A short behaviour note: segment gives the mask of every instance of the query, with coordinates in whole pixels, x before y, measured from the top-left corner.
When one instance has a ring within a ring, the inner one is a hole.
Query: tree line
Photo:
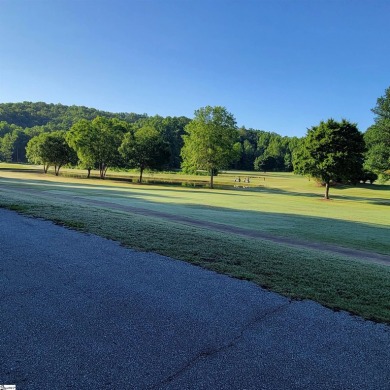
[[[50,133],[59,131],[67,132],[78,122],[85,120],[91,121],[97,117],[120,120],[132,125],[135,130],[145,126],[150,126],[155,128],[169,144],[170,153],[169,162],[164,165],[166,169],[180,169],[182,164],[181,150],[184,144],[183,140],[186,125],[191,121],[185,116],[177,117],[148,116],[147,114],[123,113],[116,114],[80,106],[67,106],[59,104],[53,104],[25,102],[21,103],[6,103],[0,104],[0,161],[15,162],[27,162],[26,147],[29,140],[43,133]],[[292,171],[292,153],[298,142],[298,137],[282,137],[276,133],[242,127],[238,131],[238,139],[240,154],[239,158],[232,163],[232,168],[240,170]]]
[[[213,187],[213,178],[220,169],[232,168],[245,170],[280,171],[289,171],[314,177],[325,186],[325,197],[328,198],[330,183],[341,181],[355,184],[360,181],[374,181],[378,177],[384,181],[390,178],[390,88],[388,88],[372,110],[375,114],[375,122],[364,134],[359,131],[356,124],[343,120],[339,122],[330,119],[308,129],[305,138],[283,137],[275,133],[237,127],[234,116],[223,107],[207,106],[196,110],[193,120],[185,117],[167,117],[130,114],[113,114],[101,112],[92,119],[97,110],[57,105],[46,105],[42,103],[22,103],[31,109],[16,121],[18,104],[0,105],[0,120],[6,118],[17,123],[0,122],[0,159],[4,161],[28,161],[43,165],[45,171],[53,165],[57,175],[63,165],[77,165],[87,170],[89,175],[92,169],[99,169],[100,177],[104,178],[109,167],[139,168],[141,182],[144,169],[181,169],[192,174],[202,169],[210,174],[210,186]],[[50,121],[49,110],[54,110],[54,119]],[[35,126],[22,128],[21,123]],[[31,110],[35,106],[39,111]]]

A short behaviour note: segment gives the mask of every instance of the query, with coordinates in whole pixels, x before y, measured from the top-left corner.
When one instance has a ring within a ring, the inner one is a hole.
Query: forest
[[[201,169],[210,175],[210,186],[214,185],[213,178],[221,169],[292,172],[313,177],[328,188],[332,181],[355,184],[368,181],[372,183],[378,178],[384,182],[390,178],[390,88],[386,88],[384,95],[378,98],[376,105],[371,111],[375,114],[374,123],[363,134],[356,125],[345,120],[338,122],[331,118],[307,130],[306,136],[301,138],[282,136],[274,132],[242,127],[238,128],[234,116],[223,107],[204,107],[196,110],[193,119],[182,116],[176,117],[131,113],[112,113],[82,106],[26,102],[0,104],[0,161],[6,162],[42,164],[46,173],[49,166],[54,166],[57,176],[62,166],[76,166],[89,170],[98,169],[103,180],[108,168],[137,168],[140,172],[140,183],[144,169],[175,170],[181,169],[188,173],[198,173]]]
[[[112,113],[82,106],[69,106],[58,104],[24,102],[20,103],[0,103],[0,161],[20,163],[27,162],[26,147],[30,139],[43,133],[50,133],[60,131],[68,132],[72,126],[81,120],[91,121],[97,117],[117,120],[127,122],[134,130],[146,126],[151,126],[157,130],[169,145],[170,157],[165,168],[172,170],[180,168],[182,160],[180,153],[183,146],[183,137],[185,127],[191,120],[185,116],[176,117],[148,116],[147,114],[125,113]],[[231,164],[231,168],[240,170],[293,171],[292,155],[299,142],[297,137],[283,137],[276,133],[262,130],[248,129],[242,127],[238,129],[239,136],[237,141],[240,146],[239,158]]]

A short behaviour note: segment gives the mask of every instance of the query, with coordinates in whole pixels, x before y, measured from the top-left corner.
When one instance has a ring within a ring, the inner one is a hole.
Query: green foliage
[[[271,171],[292,171],[293,168],[292,163],[292,155],[298,144],[298,137],[283,137],[275,133],[260,131],[258,134],[257,148],[256,153],[256,158],[254,162],[254,170]]]
[[[158,131],[169,145],[170,153],[170,158],[167,164],[167,169],[179,169],[182,165],[187,171],[195,172],[196,168],[187,161],[183,163],[181,153],[184,142],[185,127],[191,120],[183,116],[177,117],[164,117],[157,115],[150,117],[146,114],[124,113],[111,113],[81,106],[68,106],[60,104],[53,104],[24,102],[22,103],[6,103],[0,104],[0,145],[3,137],[7,134],[19,131],[18,136],[13,138],[14,142],[12,146],[8,143],[12,150],[12,157],[9,161],[9,152],[5,153],[8,161],[19,162],[26,162],[25,149],[28,140],[42,133],[62,130],[67,131],[74,125],[82,120],[86,120],[90,122],[98,116],[131,124],[134,130],[147,126],[152,126]],[[291,156],[292,152],[290,145],[291,137],[282,137],[275,133],[270,133],[242,127],[239,132],[239,144],[233,148],[238,157],[230,166],[240,170],[253,170],[256,157],[259,161],[268,160],[268,171],[288,171],[292,170]],[[99,167],[96,162],[85,157],[80,162],[80,166],[89,169]],[[118,161],[119,167],[122,162]],[[119,128],[119,132],[124,132]]]
[[[22,128],[12,124],[11,125],[4,121],[0,122],[0,161],[15,162],[26,162],[25,150],[27,143],[31,137],[25,132]]]
[[[31,139],[27,146],[27,156],[30,162],[37,164],[43,164],[45,174],[47,171],[49,166],[55,166],[55,174],[58,176],[61,167],[67,164],[75,164],[77,160],[76,154],[66,141],[64,132],[58,131],[59,132],[44,133]]]
[[[0,121],[0,137],[2,137],[8,133],[11,133],[15,131],[16,130],[22,130],[22,128],[14,124],[9,124],[8,122],[4,121]]]
[[[140,172],[139,182],[142,183],[142,176],[144,169],[148,168],[153,169],[161,168],[169,162],[170,152],[170,146],[168,142],[164,141],[163,136],[153,127],[149,125],[146,125],[135,131],[131,131],[126,134],[119,149],[119,151],[125,161],[131,168],[135,167],[139,168]]]
[[[368,150],[366,154],[365,168],[374,172],[380,176],[380,180],[383,182],[390,179],[390,119],[380,119],[364,133],[364,137]]]
[[[120,113],[116,114],[82,106],[68,106],[60,104],[49,104],[42,102],[33,103],[31,102],[25,102],[21,103],[0,103],[0,121],[5,121],[11,124],[25,128],[29,128],[37,126],[49,126],[51,130],[67,130],[75,123],[83,119],[92,120],[98,116],[109,118],[115,118],[132,123],[142,118],[146,117],[146,113],[142,115],[133,113]]]
[[[164,117],[157,115],[152,117],[142,118],[133,125],[134,129],[138,129],[146,126],[150,126],[156,129],[161,135],[164,141],[168,143],[170,151],[170,156],[167,165],[167,169],[176,169],[180,168],[182,160],[180,154],[183,143],[184,128],[191,120],[183,116],[179,117]]]
[[[77,161],[77,156],[74,150],[70,147],[66,141],[64,132],[59,131],[57,132],[53,132],[47,135],[41,149],[44,154],[44,159],[51,165],[55,167],[55,175],[58,176],[61,167],[67,164],[75,164]]]
[[[257,135],[258,131],[251,129],[246,129],[245,127],[241,127],[238,131],[239,136],[238,140],[239,144],[239,158],[234,165],[234,169],[243,170],[253,170],[254,162],[256,157],[257,141]]]
[[[365,134],[364,137],[368,150],[366,154],[365,168],[374,172],[379,175],[380,180],[383,182],[390,179],[390,86],[385,92],[384,96],[378,98],[376,106],[372,111],[377,115],[375,119],[375,124],[368,129]]]
[[[13,145],[12,147],[13,151],[12,156],[12,161],[15,162],[25,162],[26,160],[26,148],[28,141],[32,138],[26,132],[20,129],[17,129],[12,132],[13,140]]]
[[[0,161],[10,162],[12,161],[13,147],[15,140],[15,138],[12,133],[6,133],[2,139],[0,137]]]
[[[278,134],[261,130],[247,129],[243,126],[239,131],[240,155],[239,160],[235,163],[234,168],[240,170],[250,170],[275,171],[293,171],[292,160],[292,155],[299,141],[298,137],[283,137]]]
[[[126,122],[115,119],[109,119],[102,117],[98,117],[91,121],[82,120],[73,125],[69,132],[67,133],[66,138],[69,144],[76,152],[79,159],[85,167],[89,169],[98,166],[100,174],[100,178],[104,179],[109,166],[117,166],[121,164],[121,161],[118,149],[121,144],[124,133],[130,129],[130,125]]]
[[[234,116],[223,107],[217,106],[214,107],[206,106],[195,111],[195,117],[185,128],[186,135],[183,136],[184,144],[181,153],[183,160],[182,167],[186,170],[192,172],[199,169],[204,169],[210,173],[210,187],[213,188],[213,176],[218,169],[228,168],[230,164],[239,158],[238,150],[234,146],[238,138],[236,123]]]
[[[385,94],[377,99],[377,103],[375,107],[371,111],[376,114],[376,120],[386,119],[390,120],[390,87],[385,90]]]
[[[336,182],[341,180],[346,181],[356,180],[362,173],[363,155],[365,148],[363,136],[359,131],[356,126],[343,119],[341,122],[337,122],[330,118],[327,122],[322,122],[317,126],[313,126],[308,132],[300,147],[296,152],[294,159],[294,172],[300,174],[309,175],[322,181],[326,185],[325,198],[329,199],[329,186],[332,181]]]
[[[44,168],[44,172],[46,173],[48,168],[48,162],[45,158],[44,151],[43,153],[42,147],[49,133],[43,133],[33,138],[27,143],[26,149],[26,154],[28,161],[34,164],[43,164]]]
[[[284,164],[284,158],[281,156],[275,156],[264,154],[264,155],[257,157],[254,162],[254,169],[258,171],[263,171],[265,172],[270,171],[279,171],[283,170]]]

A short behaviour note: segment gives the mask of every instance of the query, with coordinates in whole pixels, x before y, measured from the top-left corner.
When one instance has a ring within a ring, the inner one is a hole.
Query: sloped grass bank
[[[124,245],[139,250],[156,252],[177,259],[183,260],[199,266],[235,277],[250,280],[261,286],[290,297],[298,299],[311,299],[336,310],[345,310],[371,320],[390,323],[390,267],[361,262],[315,250],[303,250],[256,239],[246,238],[161,220],[157,218],[148,217],[91,206],[82,206],[65,202],[45,201],[32,197],[27,194],[11,195],[0,190],[0,207],[9,208],[30,216],[47,219],[69,227],[119,241]]]

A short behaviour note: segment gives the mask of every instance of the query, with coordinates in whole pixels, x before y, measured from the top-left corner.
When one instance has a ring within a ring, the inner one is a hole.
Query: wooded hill
[[[31,128],[37,126],[43,126],[49,129],[56,130],[69,130],[73,124],[82,119],[91,120],[98,116],[110,118],[117,118],[132,123],[148,116],[146,114],[126,113],[113,113],[77,105],[68,106],[60,104],[49,104],[42,102],[33,103],[31,102],[23,102],[21,103],[0,103],[0,122],[4,121],[22,128]]]

